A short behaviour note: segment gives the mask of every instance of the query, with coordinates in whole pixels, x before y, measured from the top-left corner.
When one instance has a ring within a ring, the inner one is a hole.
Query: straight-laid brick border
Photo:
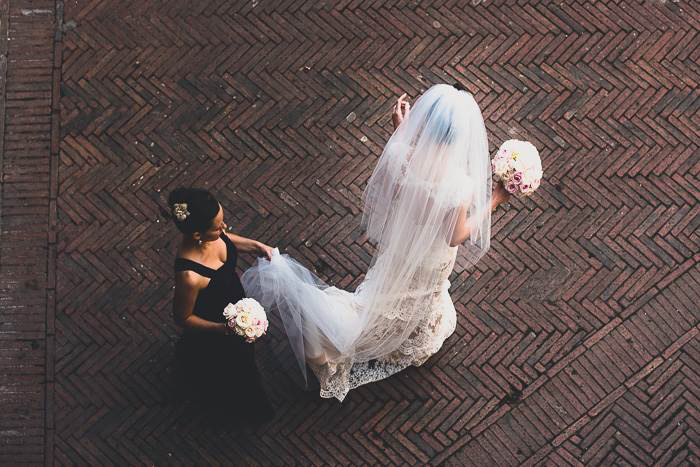
[[[54,419],[53,414],[55,278],[56,242],[56,206],[59,132],[58,103],[60,84],[60,59],[56,61],[56,54],[60,52],[57,11],[60,2],[49,1],[5,0],[0,3],[0,133],[0,161],[2,188],[0,199],[0,340],[0,384],[3,390],[0,423],[0,464],[13,465],[21,463],[52,465]]]

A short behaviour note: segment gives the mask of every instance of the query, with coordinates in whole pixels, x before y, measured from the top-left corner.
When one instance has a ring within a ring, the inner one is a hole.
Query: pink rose
[[[506,186],[506,190],[510,193],[515,193],[517,190],[517,185],[512,181],[510,181]]]
[[[513,179],[516,183],[520,183],[522,180],[523,176],[521,172],[517,172],[513,175]]]

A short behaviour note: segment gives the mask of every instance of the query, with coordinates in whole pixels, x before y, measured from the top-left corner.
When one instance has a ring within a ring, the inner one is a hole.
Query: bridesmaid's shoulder
[[[184,270],[180,271],[176,271],[175,276],[176,282],[176,286],[180,286],[188,288],[199,289],[206,287],[209,281],[209,279],[200,275],[193,271],[189,270]]]

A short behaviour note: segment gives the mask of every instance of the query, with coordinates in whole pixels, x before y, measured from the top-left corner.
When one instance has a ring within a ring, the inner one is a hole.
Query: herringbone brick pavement
[[[498,0],[446,1],[6,0],[0,3],[0,71],[2,148],[0,382],[0,464],[253,464],[276,465],[424,464],[473,465],[691,465],[700,463],[700,180],[700,67],[700,4],[691,0]],[[395,98],[404,91],[414,98],[432,83],[460,81],[476,96],[486,120],[492,149],[512,136],[533,141],[542,155],[546,180],[536,195],[495,212],[492,249],[474,270],[454,269],[451,292],[459,313],[457,331],[426,365],[351,392],[343,405],[298,390],[277,368],[274,355],[281,336],[278,327],[260,348],[260,361],[278,413],[271,424],[239,435],[218,431],[172,399],[173,344],[178,332],[170,317],[175,230],[161,213],[168,190],[183,183],[208,186],[222,198],[229,222],[238,232],[279,246],[339,287],[354,288],[368,266],[371,250],[358,226],[361,191],[391,130],[389,112]]]

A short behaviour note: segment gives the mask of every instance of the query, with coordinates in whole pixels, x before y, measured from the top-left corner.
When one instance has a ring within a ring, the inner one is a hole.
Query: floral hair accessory
[[[187,210],[187,206],[188,207],[186,203],[175,203],[173,206],[173,211],[175,218],[179,221],[184,221],[190,214],[191,213]]]

